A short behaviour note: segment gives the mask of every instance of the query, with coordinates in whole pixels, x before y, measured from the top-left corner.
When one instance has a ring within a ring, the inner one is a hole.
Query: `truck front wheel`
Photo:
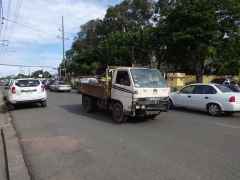
[[[116,102],[113,107],[112,111],[115,122],[120,123],[126,122],[128,117],[128,116],[123,113],[123,108],[121,103],[117,102]]]
[[[91,97],[87,96],[85,97],[84,98],[84,103],[85,111],[88,113],[92,112],[94,108],[93,101],[93,99]]]

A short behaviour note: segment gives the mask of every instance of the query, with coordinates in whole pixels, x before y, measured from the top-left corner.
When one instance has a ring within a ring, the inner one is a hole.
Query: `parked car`
[[[220,76],[222,77],[212,79],[210,82],[210,83],[225,84],[231,84],[235,86],[240,86],[240,84],[236,79],[235,80],[233,76]]]
[[[47,103],[46,101],[47,97],[47,94],[45,90],[43,85],[40,80],[31,78],[25,78],[23,79],[19,79],[11,80],[9,86],[4,88],[7,92],[6,93],[6,99],[9,110],[14,110],[16,104],[29,103],[35,102],[36,103],[40,103],[42,107],[46,107]]]
[[[71,86],[67,83],[64,81],[56,81],[51,85],[50,86],[50,91],[56,91],[54,92],[65,91],[70,92],[71,88]]]
[[[240,111],[240,93],[234,92],[231,89],[224,85],[217,84],[197,83],[198,84],[194,84],[188,85],[176,92],[171,92],[169,96],[169,104],[170,108],[174,107],[175,106],[201,110],[203,110],[207,111],[209,115],[216,116],[218,116],[223,112],[229,115],[231,115],[235,113],[236,112]]]
[[[236,92],[240,92],[240,86],[235,86],[231,84],[224,84],[224,86],[226,86],[232,90],[232,91]]]

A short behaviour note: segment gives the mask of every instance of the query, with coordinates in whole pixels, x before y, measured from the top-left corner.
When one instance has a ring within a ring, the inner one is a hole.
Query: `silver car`
[[[71,90],[71,86],[67,83],[64,81],[56,81],[51,85],[50,86],[50,91],[56,91],[54,92],[65,91],[70,92]]]

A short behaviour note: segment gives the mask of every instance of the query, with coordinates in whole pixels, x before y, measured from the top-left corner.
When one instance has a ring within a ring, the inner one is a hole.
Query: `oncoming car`
[[[188,85],[176,92],[171,92],[169,96],[169,104],[170,108],[175,106],[188,108],[191,109],[205,110],[206,111],[212,116],[218,116],[223,112],[226,114],[231,115],[235,113],[240,111],[240,93],[236,92],[234,92],[229,88],[226,86],[219,84],[218,84],[196,83],[198,84],[194,84]]]
[[[9,84],[9,86],[4,88],[7,92],[6,95],[6,99],[9,110],[14,110],[16,104],[31,103],[40,103],[42,107],[46,107],[47,103],[46,101],[47,97],[47,94],[45,90],[43,85],[40,80],[36,79],[29,78],[27,79],[21,79],[11,80]]]
[[[64,81],[56,81],[51,85],[50,86],[50,91],[56,91],[54,92],[65,91],[70,92],[71,88],[71,86],[67,83]]]

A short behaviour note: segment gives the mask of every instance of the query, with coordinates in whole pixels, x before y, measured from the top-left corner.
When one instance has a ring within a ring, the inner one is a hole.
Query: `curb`
[[[10,180],[30,180],[30,176],[29,176],[27,167],[26,167],[21,149],[19,140],[16,134],[16,132],[11,123],[11,118],[7,107],[2,99],[3,99],[3,92],[0,89],[0,96],[2,96],[0,100],[0,110],[3,116],[3,120],[5,124],[1,128],[1,132],[3,140],[4,150],[7,168],[7,179]]]

